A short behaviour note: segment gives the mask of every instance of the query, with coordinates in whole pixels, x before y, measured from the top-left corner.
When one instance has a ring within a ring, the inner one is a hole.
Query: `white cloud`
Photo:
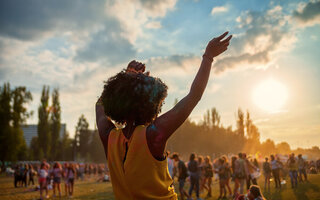
[[[220,13],[227,12],[228,11],[228,7],[224,6],[220,6],[216,7],[213,7],[211,11],[211,15],[214,15]]]
[[[122,1],[100,0],[88,3],[84,0],[73,2],[66,2],[61,0],[45,3],[41,1],[35,1],[31,4],[25,1],[15,2],[6,0],[1,3],[0,10],[1,14],[0,23],[0,78],[1,82],[9,81],[13,86],[24,85],[30,90],[36,98],[30,107],[36,112],[42,87],[45,84],[60,88],[63,122],[67,122],[69,129],[73,133],[73,127],[81,113],[85,114],[89,121],[94,122],[94,104],[103,87],[103,81],[123,69],[129,61],[135,57],[137,50],[134,44],[138,37],[144,37],[144,29],[157,28],[161,27],[160,19],[166,15],[168,11],[173,10],[177,0],[160,0],[156,1],[138,0],[126,0]],[[58,39],[64,41],[63,45],[49,40]],[[35,123],[38,117],[34,116],[31,121]]]
[[[221,73],[231,69],[254,67],[265,68],[275,61],[278,57],[279,53],[291,50],[296,40],[296,34],[288,24],[290,19],[282,12],[282,7],[276,5],[274,8],[262,12],[246,11],[235,20],[239,23],[239,28],[244,29],[243,33],[237,35],[232,39],[230,47],[226,56],[219,58],[215,65],[215,73]]]
[[[150,21],[152,22],[148,22],[145,26],[147,27],[145,28],[152,29],[157,29],[161,28],[161,23],[158,21]]]

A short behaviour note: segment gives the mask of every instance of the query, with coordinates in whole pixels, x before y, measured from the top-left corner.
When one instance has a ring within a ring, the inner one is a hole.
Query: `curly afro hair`
[[[104,108],[105,114],[117,123],[124,124],[129,122],[133,122],[137,125],[145,125],[151,123],[156,117],[160,113],[163,102],[167,95],[167,91],[168,87],[158,78],[153,77],[146,75],[142,73],[127,73],[124,71],[122,71],[105,82],[104,89],[101,97]]]

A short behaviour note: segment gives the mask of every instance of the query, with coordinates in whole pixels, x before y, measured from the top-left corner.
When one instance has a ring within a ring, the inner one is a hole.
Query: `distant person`
[[[68,163],[64,163],[63,172],[64,181],[65,189],[65,196],[68,196],[69,194],[68,179],[67,174],[68,176],[68,170],[69,166]]]
[[[272,173],[275,183],[275,187],[277,188],[281,188],[280,173],[280,167],[278,161],[275,159],[274,155],[272,155],[270,156],[271,160],[271,165]]]
[[[61,167],[60,163],[56,162],[53,167],[52,173],[53,179],[53,197],[56,197],[56,187],[59,193],[59,197],[61,197],[61,180],[63,173],[62,167]]]
[[[193,152],[190,156],[189,162],[188,165],[188,170],[190,174],[190,183],[189,194],[190,198],[192,195],[192,191],[195,190],[197,199],[199,199],[199,195],[200,185],[199,186],[200,173],[198,163],[195,159],[195,155]]]
[[[268,161],[268,159],[266,156],[265,161],[263,164],[263,173],[265,178],[265,182],[264,187],[266,191],[267,189],[267,187],[269,192],[270,190],[270,184],[271,172],[272,172],[270,164]]]
[[[190,197],[188,193],[184,190],[184,187],[186,179],[188,176],[187,168],[184,162],[182,161],[177,153],[175,153],[172,155],[172,159],[179,164],[177,164],[178,172],[178,177],[179,187],[180,199],[183,200],[184,200],[185,195],[189,200]]]
[[[257,181],[255,175],[259,169],[255,166],[253,162],[249,161],[249,159],[245,157],[245,159],[248,171],[247,182],[246,181],[247,185],[247,189],[248,191],[251,185],[251,181],[253,185],[257,185]]]
[[[85,168],[83,167],[85,167],[83,163],[82,162],[79,166],[78,173],[79,171],[79,177],[81,180],[82,182],[84,180]],[[99,172],[101,175],[102,171],[101,173],[99,169]]]
[[[103,174],[101,174],[97,181],[97,182],[101,182],[99,181],[104,182],[109,182],[110,180],[110,179],[107,173]]]
[[[18,165],[15,167],[14,174],[14,187],[17,188],[20,181],[21,181],[20,170],[20,165]]]
[[[228,160],[226,156],[222,156],[222,158],[224,161],[225,171],[226,169],[225,174],[226,179],[225,182],[225,186],[228,190],[229,192],[229,197],[232,197],[232,191],[230,185],[231,171],[231,167]]]
[[[219,158],[218,161],[218,170],[217,170],[214,172],[218,173],[219,179],[219,195],[218,199],[225,198],[226,198],[226,190],[225,186],[226,178],[226,171],[224,163],[224,160],[221,158]]]
[[[279,169],[279,173],[280,181],[280,183],[282,179],[283,181],[288,174],[288,172],[285,167],[282,161],[281,161],[280,157],[278,157],[276,158]]]
[[[68,185],[69,197],[72,197],[74,192],[74,182],[76,178],[76,172],[75,165],[71,163],[70,163],[68,167],[67,177],[68,181]]]
[[[40,169],[38,174],[39,178],[38,176],[38,180],[40,187],[40,199],[42,200],[43,198],[43,191],[44,189],[46,194],[45,198],[49,198],[48,193],[48,188],[47,186],[48,182],[47,184],[48,171],[46,163],[41,163]]]
[[[247,172],[248,171],[247,168],[246,162],[243,158],[243,154],[241,153],[239,153],[238,156],[239,157],[235,162],[235,176],[239,183],[240,193],[240,194],[244,194],[244,185],[246,181],[248,175]]]
[[[303,159],[301,154],[299,154],[298,157],[298,164],[299,180],[301,182],[303,182],[303,180],[302,176],[304,176],[304,181],[308,182],[306,181],[308,181],[307,177],[307,173],[306,168],[307,168],[306,163],[307,162]]]
[[[213,174],[213,167],[209,156],[206,156],[205,158],[205,162],[203,168],[204,166],[204,188],[208,191],[207,196],[208,197],[212,197],[212,191],[211,186]]]
[[[28,186],[27,181],[27,179],[29,168],[27,164],[21,166],[23,166],[21,169],[22,187],[24,184],[26,188]]]
[[[236,169],[236,165],[237,157],[235,156],[233,156],[231,162],[231,166],[232,172],[231,177],[232,175],[232,181],[234,181],[234,183],[233,198],[234,198],[238,195],[238,191],[239,189],[240,183],[236,173],[237,167]]]
[[[200,100],[207,84],[212,66],[213,58],[227,50],[231,37],[224,39],[228,32],[220,36],[211,40],[208,44],[203,57],[201,65],[192,85],[189,93],[169,111],[158,117],[164,100],[167,95],[167,86],[158,78],[149,76],[149,73],[145,73],[145,65],[135,60],[129,63],[127,69],[110,78],[105,84],[102,94],[96,104],[96,121],[100,137],[104,146],[105,154],[107,158],[114,194],[117,199],[177,199],[177,196],[172,185],[173,181],[168,171],[168,166],[165,151],[167,141],[170,137],[183,123],[189,116],[193,109]],[[112,121],[116,122],[119,124],[125,124],[125,128],[116,128]]]
[[[204,167],[203,156],[199,155],[197,156],[198,164],[199,175],[199,179],[200,191],[199,189],[200,193],[201,193],[204,188]]]
[[[174,170],[174,161],[172,158],[171,160],[170,151],[167,151],[167,157],[168,167],[169,173],[172,179],[174,178],[174,172],[173,174]]]
[[[34,179],[35,171],[33,167],[33,165],[29,164],[29,168],[28,173],[29,176],[28,185],[32,184],[31,183],[31,181],[33,186],[34,184]]]
[[[291,187],[293,188],[297,187],[298,183],[297,176],[298,178],[298,163],[294,155],[294,153],[292,153],[289,157],[289,159],[287,161],[287,165],[289,170],[289,174],[291,182]]]

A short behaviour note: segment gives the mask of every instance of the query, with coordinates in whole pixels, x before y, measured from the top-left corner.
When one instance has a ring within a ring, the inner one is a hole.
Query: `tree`
[[[17,87],[13,90],[10,89],[10,83],[5,83],[0,89],[0,118],[1,116],[0,125],[0,140],[1,152],[0,154],[1,160],[14,161],[18,159],[23,160],[27,159],[27,147],[23,136],[23,132],[21,126],[32,113],[27,111],[26,104],[32,100],[32,96],[30,92],[24,87]]]
[[[90,136],[89,125],[84,115],[82,114],[79,118],[76,128],[75,139],[75,152],[78,152],[82,158],[84,158],[88,155],[86,155],[89,148]]]
[[[276,149],[274,141],[270,139],[267,139],[266,141],[262,143],[260,149],[261,147],[260,151],[263,155],[267,155],[274,154],[276,151]]]
[[[25,104],[30,103],[28,102],[32,101],[32,96],[31,92],[26,89],[26,87],[16,87],[13,91],[12,93],[13,103],[12,115],[13,119],[13,130],[12,132],[14,140],[14,145],[10,148],[14,148],[12,152],[16,152],[17,159],[22,160],[26,160],[28,155],[27,154],[27,148],[26,143],[23,136],[23,132],[21,128],[21,124],[25,123],[26,119],[32,115],[32,112],[28,112],[26,107]]]
[[[42,94],[41,97],[40,101],[41,101],[40,105],[38,109],[38,137],[39,151],[43,152],[44,157],[48,158],[50,152],[51,138],[50,132],[49,117],[48,103],[49,99],[49,87],[43,86]]]
[[[212,108],[211,111],[211,122],[213,127],[218,127],[220,124],[220,116],[217,110],[215,109],[217,108]]]
[[[13,111],[12,115],[13,121],[13,127],[20,127],[24,122],[25,124],[26,119],[30,117],[31,116],[33,112],[28,112],[26,106],[25,108],[25,104],[30,103],[28,102],[32,101],[32,96],[31,92],[26,89],[26,87],[17,87],[13,90],[12,94],[13,102]]]
[[[237,117],[237,128],[238,134],[242,137],[244,137],[244,115],[243,111],[239,108],[238,110]]]
[[[59,143],[61,124],[61,111],[59,99],[59,91],[58,89],[54,89],[52,93],[52,104],[50,108],[50,114],[51,136],[51,152],[50,157],[51,155],[52,160],[57,160],[58,158]]]
[[[69,138],[69,135],[66,131],[62,137],[62,138],[59,142],[59,147],[57,153],[58,153],[57,158],[58,156],[58,160],[72,160],[73,158],[73,139]]]
[[[5,160],[11,160],[10,157],[11,152],[9,151],[8,151],[13,144],[13,140],[11,132],[10,122],[12,118],[11,107],[11,103],[10,105],[11,99],[11,95],[10,84],[8,83],[4,83],[2,87],[0,87],[0,158],[3,164]]]
[[[247,137],[250,138],[251,138],[251,132],[252,134],[251,130],[252,120],[250,118],[250,114],[248,110],[247,109],[246,119],[245,126],[246,124],[246,129]]]
[[[277,143],[276,148],[278,153],[285,154],[289,154],[291,151],[290,145],[286,142],[282,142],[278,144]]]
[[[102,143],[101,142],[99,134],[97,130],[93,130],[95,131],[92,131],[90,137],[91,137],[89,147],[89,152],[91,160],[91,161],[96,162],[105,162],[106,160],[106,159]]]

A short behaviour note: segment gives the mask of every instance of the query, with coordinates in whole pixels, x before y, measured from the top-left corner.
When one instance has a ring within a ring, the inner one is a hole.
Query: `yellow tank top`
[[[174,191],[173,182],[168,170],[167,160],[159,161],[153,157],[149,149],[146,138],[146,126],[137,126],[129,140],[123,134],[121,129],[114,129],[110,132],[108,140],[108,165],[110,173],[113,190],[115,197],[120,200],[135,199],[139,200],[150,199],[156,200],[159,199],[165,200],[166,199],[177,199],[177,195]]]

